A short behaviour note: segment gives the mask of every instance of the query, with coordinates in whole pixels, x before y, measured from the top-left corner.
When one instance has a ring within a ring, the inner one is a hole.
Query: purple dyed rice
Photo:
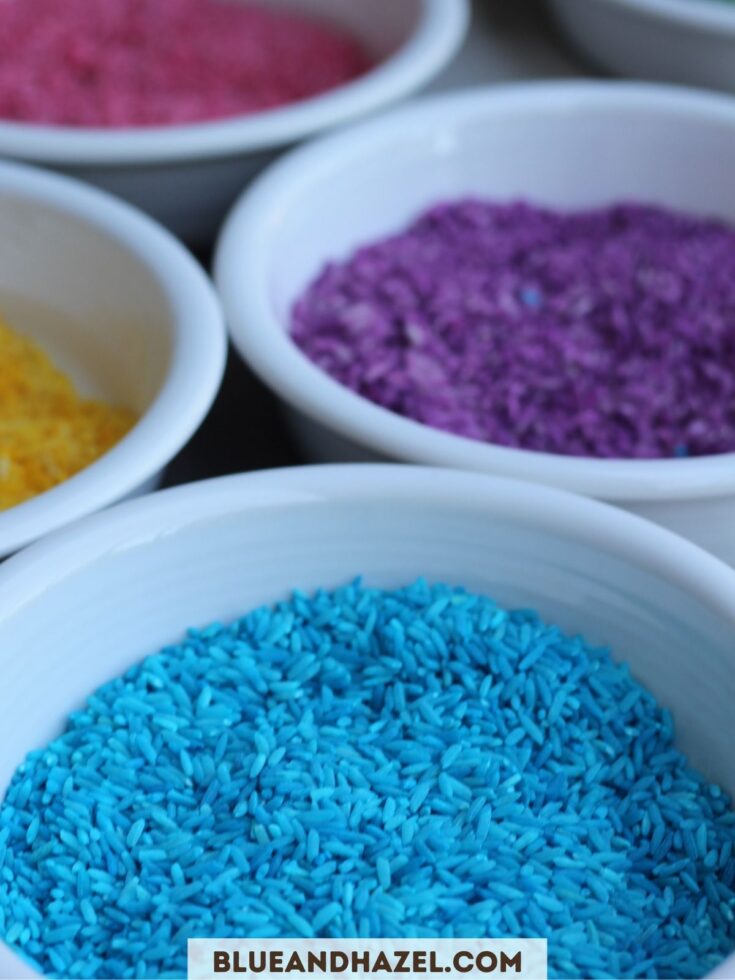
[[[498,445],[566,455],[615,458],[668,458],[735,452],[735,230],[713,221],[637,204],[623,204],[597,210],[565,213],[524,203],[503,204],[466,200],[436,205],[403,232],[360,249],[346,261],[329,264],[294,307],[292,329],[295,342],[322,369],[351,390],[396,413],[441,430]]]

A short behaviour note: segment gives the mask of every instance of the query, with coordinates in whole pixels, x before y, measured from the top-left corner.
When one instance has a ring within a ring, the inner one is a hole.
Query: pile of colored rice
[[[336,27],[295,11],[260,3],[225,0],[63,0],[2,0],[0,7],[0,118],[23,122],[91,127],[151,126],[197,122],[267,110],[324,93],[366,72],[371,64],[359,43]]]
[[[505,611],[487,598],[420,581],[400,591],[381,591],[352,585],[258,609],[231,625],[192,630],[180,644],[158,652],[94,693],[49,746],[32,753],[16,772],[0,811],[0,936],[46,972],[64,977],[185,976],[187,937],[510,937],[547,936],[552,977],[700,977],[720,963],[735,945],[735,815],[724,792],[694,771],[672,745],[672,719],[610,654],[543,622],[531,611]]]
[[[69,379],[57,369],[45,353],[29,339],[22,336],[0,321],[0,511],[17,505],[59,484],[92,463],[116,444],[136,422],[131,412],[95,401],[82,399]]]
[[[476,199],[436,205],[403,232],[363,248],[345,261],[329,265],[298,302],[293,313],[293,339],[313,361],[342,384],[387,409],[440,430],[498,445],[565,455],[616,458],[667,458],[735,452],[735,229],[714,221],[638,204],[625,204],[591,211],[561,212],[525,203],[497,204]]]

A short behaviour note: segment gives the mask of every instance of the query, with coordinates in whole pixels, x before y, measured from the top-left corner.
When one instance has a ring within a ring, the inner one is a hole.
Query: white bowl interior
[[[297,140],[393,102],[422,85],[446,63],[462,39],[468,18],[467,0],[370,0],[369,4],[349,0],[261,0],[265,5],[293,10],[341,28],[355,38],[372,57],[375,69],[322,93],[260,113],[248,113],[201,122],[157,127],[128,127],[122,128],[61,126],[0,120],[0,145],[5,153],[17,158],[76,167],[89,164],[115,168],[107,175],[116,181],[124,180],[126,166],[188,164],[284,147]],[[159,190],[167,191],[166,169],[159,171]],[[179,201],[180,208],[188,209],[193,202]],[[233,4],[248,0],[225,0]]]
[[[163,288],[148,267],[121,242],[73,214],[35,196],[24,197],[16,191],[0,193],[0,314],[13,328],[37,341],[78,385],[83,394],[101,398],[143,414],[157,396],[171,364],[173,348],[172,310]]]
[[[185,627],[233,618],[260,604],[288,596],[290,589],[335,586],[361,574],[371,585],[398,586],[422,575],[479,590],[511,606],[535,606],[550,620],[612,648],[675,714],[681,744],[705,771],[735,791],[731,725],[735,678],[731,660],[735,607],[735,587],[727,614],[705,594],[682,586],[674,570],[667,577],[634,547],[636,534],[681,543],[666,533],[600,505],[550,493],[520,484],[418,470],[407,477],[397,474],[395,490],[370,475],[384,467],[345,468],[328,493],[318,493],[329,467],[291,478],[288,471],[219,481],[162,495],[89,520],[84,531],[66,534],[67,551],[49,563],[48,576],[33,568],[33,555],[16,557],[0,573],[0,583],[9,594],[0,603],[0,666],[4,680],[0,700],[0,792],[24,754],[59,733],[63,718],[97,687],[157,648],[182,637]],[[615,545],[618,520],[627,532]]]
[[[401,0],[400,4],[392,0],[372,0],[368,3],[356,3],[352,0],[266,0],[266,5],[299,11],[343,28],[362,43],[377,63],[392,55],[407,42],[417,27],[422,11],[422,0]],[[236,0],[236,2],[247,2],[247,0]]]
[[[707,774],[735,792],[735,758],[732,753],[732,705],[735,698],[732,639],[735,622],[735,574],[700,551],[661,530],[602,505],[520,484],[443,471],[362,466],[281,471],[224,479],[155,496],[89,519],[80,530],[65,533],[11,560],[0,572],[0,796],[24,755],[60,733],[64,720],[94,689],[167,643],[179,641],[186,626],[229,620],[258,605],[286,597],[292,588],[334,587],[362,573],[368,585],[391,587],[407,583],[419,576],[465,585],[511,606],[535,606],[551,621],[611,647],[674,713],[680,745]],[[0,943],[0,976],[19,976],[19,961]]]
[[[299,141],[398,102],[430,81],[446,65],[461,43],[469,18],[469,0],[262,0],[274,6],[290,7],[341,26],[354,36],[374,58],[374,67],[359,77],[316,96],[261,113],[247,114],[206,122],[173,126],[112,129],[27,124],[0,120],[0,155],[62,168],[65,172],[124,198],[154,216],[183,239],[198,246],[211,244],[225,215],[242,188],[280,152]]]
[[[735,221],[735,186],[729,176],[735,167],[734,119],[724,126],[720,111],[707,111],[698,99],[649,88],[647,98],[638,98],[634,87],[608,87],[607,97],[596,87],[560,85],[492,97],[485,92],[461,100],[440,101],[387,120],[293,161],[288,183],[281,181],[277,208],[271,206],[259,231],[260,264],[274,311],[286,330],[292,302],[327,261],[345,258],[355,247],[400,229],[425,208],[439,200],[474,195],[500,200],[521,198],[556,207],[579,208],[633,199]]]
[[[1,164],[0,175],[0,315],[16,330],[36,340],[75,381],[83,393],[132,409],[140,419],[124,439],[84,470],[44,493],[0,513],[0,559],[41,536],[116,501],[153,486],[165,466],[191,436],[210,407],[220,383],[226,352],[221,312],[209,280],[201,268],[178,242],[135,210],[75,182],[28,168]]]
[[[604,460],[522,451],[454,436],[392,413],[345,388],[312,363],[289,338],[293,303],[327,263],[346,259],[356,248],[401,230],[426,208],[440,201],[474,196],[501,201],[524,199],[562,209],[598,207],[624,201],[646,202],[735,223],[735,184],[728,178],[735,165],[735,107],[728,97],[642,83],[562,82],[482,89],[430,99],[296,151],[265,174],[243,195],[227,221],[218,244],[215,272],[234,342],[245,360],[286,402],[292,427],[308,458],[321,460],[394,459],[522,478],[617,502],[669,527],[735,564],[735,535],[728,535],[735,512],[735,453],[682,460]]]
[[[616,73],[635,78],[648,78],[718,89],[731,92],[735,90],[735,62],[732,56],[732,46],[735,39],[735,8],[725,0],[594,0],[549,0],[549,6],[572,43],[597,64]]]

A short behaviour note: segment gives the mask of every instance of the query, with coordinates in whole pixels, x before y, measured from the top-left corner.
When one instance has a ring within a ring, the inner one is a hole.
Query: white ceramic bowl
[[[601,67],[622,75],[708,87],[735,92],[735,5],[724,0],[548,0],[557,21],[572,43]]]
[[[272,111],[202,124],[119,130],[42,126],[0,121],[0,155],[56,168],[117,194],[151,214],[181,237],[194,244],[207,244],[214,236],[226,212],[244,183],[284,148],[300,140],[382,108],[405,97],[427,83],[448,63],[463,39],[469,19],[468,0],[264,0],[269,4],[291,7],[326,18],[345,27],[365,44],[379,64],[363,77],[317,97]]]
[[[561,82],[474,91],[428,100],[297,151],[265,173],[237,204],[224,229],[217,251],[216,278],[235,345],[252,368],[295,410],[291,420],[310,458],[337,460],[375,456],[482,471],[533,480],[615,502],[665,524],[735,562],[735,454],[685,460],[611,461],[565,457],[493,446],[447,434],[393,414],[350,392],[313,365],[291,341],[288,332],[291,304],[327,260],[345,258],[356,246],[397,230],[435,200],[473,194],[499,199],[522,197],[564,208],[599,205],[623,198],[635,198],[735,220],[735,103],[726,97],[657,86],[622,83]]]
[[[0,798],[23,755],[57,735],[65,718],[98,686],[120,674],[143,656],[181,638],[187,626],[230,620],[256,606],[286,597],[292,588],[334,587],[362,573],[367,584],[393,588],[420,577],[464,585],[512,606],[532,606],[569,631],[582,631],[593,641],[609,645],[674,713],[680,745],[707,774],[735,792],[732,706],[735,696],[733,641],[735,634],[735,572],[688,542],[620,510],[558,491],[474,474],[409,467],[360,465],[269,471],[178,488],[114,508],[34,546],[0,568]],[[32,976],[6,949],[0,945],[0,977]]]
[[[155,484],[163,468],[190,438],[208,412],[219,387],[226,354],[226,339],[219,303],[209,280],[184,247],[144,215],[102,193],[65,178],[24,167],[0,163],[0,315],[16,329],[36,339],[72,378],[83,393],[132,408],[141,420],[119,444],[76,476],[27,502],[0,513],[0,558],[69,522]]]

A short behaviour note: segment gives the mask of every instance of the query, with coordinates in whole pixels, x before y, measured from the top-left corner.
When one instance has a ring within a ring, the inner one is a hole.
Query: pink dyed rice
[[[224,0],[1,0],[0,5],[0,119],[25,122],[86,127],[132,127],[190,123],[259,112],[318,95],[359,76],[370,68],[368,56],[356,41],[337,28],[295,12]]]

